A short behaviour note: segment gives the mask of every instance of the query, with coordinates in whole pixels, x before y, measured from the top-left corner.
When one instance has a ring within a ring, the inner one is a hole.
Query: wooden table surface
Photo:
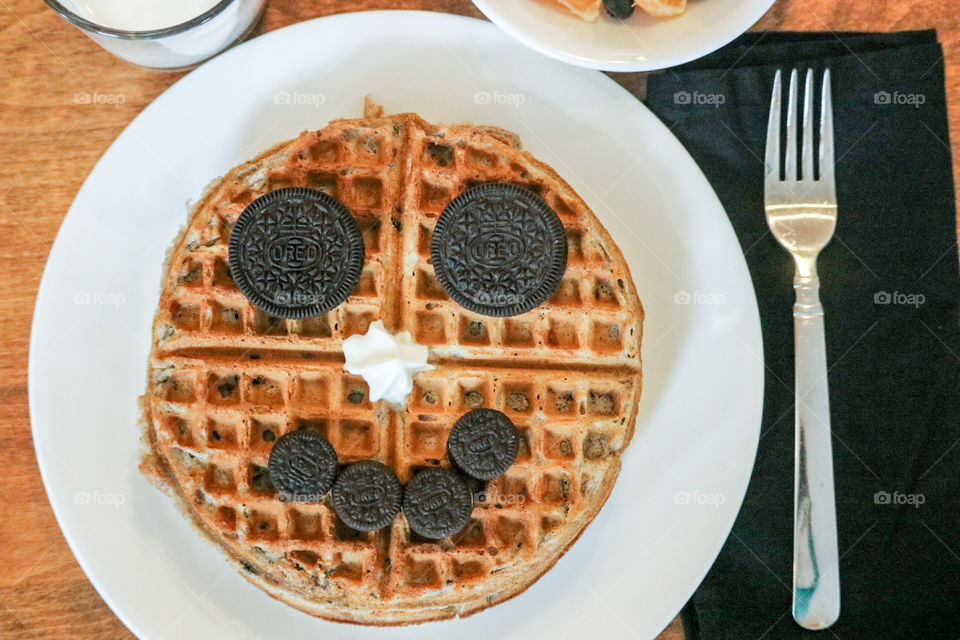
[[[123,128],[158,95],[182,75],[144,71],[112,57],[48,9],[40,0],[0,0],[0,58],[5,62],[0,77],[0,336],[0,452],[7,461],[0,474],[0,538],[4,560],[0,565],[0,638],[81,639],[129,638],[133,637],[105,605],[83,574],[60,533],[42,487],[32,445],[27,402],[27,351],[33,306],[43,267],[61,220],[89,171]],[[946,51],[947,79],[952,140],[960,141],[960,14],[953,0],[779,0],[755,28],[791,30],[896,30],[937,28]],[[347,11],[400,8],[437,10],[482,17],[469,0],[270,0],[260,31],[267,31],[312,17]],[[76,92],[122,94],[126,100],[119,106],[74,104]],[[660,639],[679,640],[683,635],[676,620]]]

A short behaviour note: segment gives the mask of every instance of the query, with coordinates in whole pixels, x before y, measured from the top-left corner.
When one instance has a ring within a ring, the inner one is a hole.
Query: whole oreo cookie
[[[538,306],[548,299],[559,285],[567,264],[567,248],[565,231],[557,215],[545,201],[532,191],[512,184],[487,183],[470,188],[452,201],[439,217],[430,245],[431,255],[437,278],[448,295],[461,306],[480,314],[501,317],[521,314]]]
[[[332,493],[332,499],[335,512],[345,524],[358,531],[372,531],[388,526],[401,510],[401,486],[395,473],[391,468],[379,462],[371,460],[364,460],[350,465],[341,472],[334,485]]]
[[[313,431],[299,430],[288,433],[277,439],[269,455],[268,470],[271,481],[280,494],[281,499],[294,502],[318,502],[333,486],[338,467],[338,461],[335,449],[325,437]]]
[[[253,305],[273,316],[289,319],[300,319],[320,315],[342,303],[358,285],[365,257],[365,249],[362,234],[353,216],[339,201],[320,190],[290,186],[270,192],[256,199],[241,213],[232,230],[229,245],[229,263],[233,278],[240,290]]]
[[[447,469],[426,469],[415,476],[407,486],[403,503],[403,512],[411,529],[416,533],[427,538],[443,538],[456,534],[464,528],[470,520],[473,505],[471,492],[466,482],[459,475]]]
[[[481,480],[491,480],[503,474],[516,460],[519,448],[519,436],[516,427],[508,417],[498,410],[482,408],[468,412],[459,418],[450,432],[447,442],[447,455],[457,467],[472,477]]]

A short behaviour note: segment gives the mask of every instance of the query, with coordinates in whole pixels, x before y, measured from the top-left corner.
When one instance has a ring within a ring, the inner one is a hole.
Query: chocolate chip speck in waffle
[[[333,620],[376,625],[406,624],[469,615],[522,593],[559,559],[597,514],[612,489],[633,432],[641,386],[640,346],[643,311],[626,263],[610,236],[584,202],[552,169],[521,150],[516,136],[500,129],[471,125],[430,125],[412,113],[385,117],[371,109],[363,119],[340,120],[279,145],[239,166],[208,187],[169,252],[153,333],[146,392],[142,399],[145,452],[140,468],[170,494],[203,535],[220,547],[245,578],[274,597],[311,614]],[[320,503],[281,500],[266,467],[273,444],[283,435],[299,429],[317,430],[334,446],[341,466],[366,459],[385,463],[404,485],[421,469],[452,467],[446,455],[447,436],[457,419],[480,406],[504,412],[519,429],[519,453],[509,470],[479,489],[468,525],[455,535],[435,541],[413,534],[402,513],[383,529],[359,533],[337,518],[327,494]],[[435,275],[430,252],[432,231],[447,204],[470,187],[487,182],[511,183],[539,194],[560,217],[567,240],[567,266],[553,296],[535,308],[511,317],[492,317],[468,311],[449,297]],[[365,259],[357,286],[345,301],[321,316],[279,320],[252,306],[235,284],[227,258],[232,227],[242,211],[258,197],[286,186],[325,190],[353,214],[364,237]],[[432,370],[418,373],[404,407],[371,401],[364,379],[346,373],[341,343],[379,319],[390,333],[408,331],[416,343],[429,347]]]

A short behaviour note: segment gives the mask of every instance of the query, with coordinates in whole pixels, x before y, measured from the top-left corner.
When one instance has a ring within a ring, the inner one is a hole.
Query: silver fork
[[[794,257],[796,301],[793,312],[795,333],[795,452],[793,617],[800,626],[812,630],[828,628],[837,620],[840,612],[840,582],[823,309],[819,297],[819,280],[816,268],[817,256],[833,237],[837,216],[834,168],[833,120],[829,69],[823,75],[819,154],[819,178],[815,180],[813,152],[813,70],[806,73],[803,114],[800,174],[797,165],[797,96],[798,74],[795,68],[790,75],[784,165],[784,180],[780,179],[781,151],[781,72],[776,73],[770,110],[765,161],[765,209],[768,226],[776,239]]]

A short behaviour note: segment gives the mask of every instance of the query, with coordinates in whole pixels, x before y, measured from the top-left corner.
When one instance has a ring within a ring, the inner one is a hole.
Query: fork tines
[[[790,75],[786,122],[786,138],[785,153],[782,161],[783,171],[781,179],[781,136],[782,82],[781,71],[776,71],[769,118],[765,159],[766,190],[780,186],[820,183],[832,193],[834,181],[834,140],[830,69],[824,70],[821,97],[819,144],[816,178],[813,154],[814,140],[813,129],[814,69],[807,69],[805,80],[800,167],[798,173],[797,160],[798,70],[793,68]]]

